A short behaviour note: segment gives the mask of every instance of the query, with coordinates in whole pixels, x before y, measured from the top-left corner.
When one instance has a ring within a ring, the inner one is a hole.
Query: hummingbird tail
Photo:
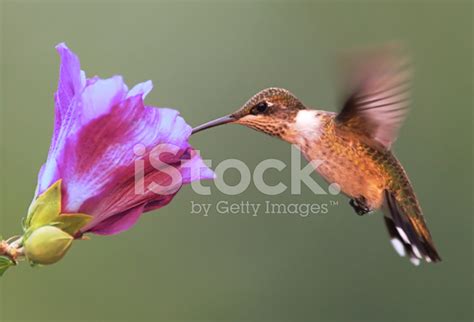
[[[400,256],[408,255],[411,262],[415,265],[419,265],[421,258],[428,262],[438,262],[442,260],[434,246],[430,233],[422,216],[420,207],[417,205],[409,207],[404,206],[404,203],[399,201],[392,192],[385,190],[384,198],[385,204],[385,214],[384,218],[391,240],[393,246]]]

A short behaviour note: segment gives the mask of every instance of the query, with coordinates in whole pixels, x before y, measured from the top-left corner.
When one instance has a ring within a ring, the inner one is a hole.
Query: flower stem
[[[19,260],[23,258],[24,256],[24,250],[22,244],[22,240],[21,236],[15,236],[11,238],[8,238],[10,239],[0,241],[0,256],[5,256],[12,260],[15,264],[17,264]]]

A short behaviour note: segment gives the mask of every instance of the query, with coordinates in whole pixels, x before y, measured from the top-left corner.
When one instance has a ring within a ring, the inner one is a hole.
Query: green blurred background
[[[198,196],[187,186],[167,208],[143,216],[133,229],[117,236],[92,238],[89,242],[77,242],[63,261],[48,268],[33,269],[24,264],[8,272],[0,282],[1,299],[0,318],[5,321],[146,321],[468,321],[472,320],[472,214],[472,69],[472,2],[450,1],[317,1],[313,2],[189,1],[71,1],[2,1],[1,6],[1,195],[0,230],[5,236],[20,232],[20,220],[31,200],[39,167],[46,159],[53,122],[53,96],[57,80],[59,60],[53,46],[64,40],[79,56],[88,76],[122,74],[129,85],[152,78],[156,87],[146,100],[151,105],[178,108],[189,124],[195,125],[232,111],[258,90],[271,86],[287,87],[310,106],[336,110],[338,105],[335,58],[339,51],[358,46],[401,39],[413,54],[416,67],[413,108],[394,149],[410,175],[443,260],[441,264],[416,267],[396,255],[389,242],[380,215],[357,217],[342,196],[314,196],[307,188],[301,196],[292,196],[289,191],[274,197],[262,195],[253,185],[239,196],[226,196],[213,187],[211,196]],[[289,145],[239,126],[228,126],[201,133],[190,141],[215,164],[230,157],[242,160],[251,168],[268,157],[290,162]],[[214,204],[220,200],[261,202],[307,203],[339,200],[339,206],[331,208],[328,215],[303,218],[292,215],[218,215],[215,210],[207,217],[191,215],[190,201]],[[290,183],[289,171],[270,171],[266,177],[268,183]],[[229,184],[237,182],[240,176],[230,170],[224,177]]]

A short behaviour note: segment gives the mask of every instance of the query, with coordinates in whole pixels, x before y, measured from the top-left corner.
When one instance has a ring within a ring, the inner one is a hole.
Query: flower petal
[[[85,88],[81,98],[82,109],[80,125],[86,124],[94,119],[110,112],[112,108],[121,102],[127,96],[127,86],[125,85],[121,76],[115,76],[108,79],[97,79],[90,85]]]
[[[190,149],[188,138],[192,130],[179,115],[176,110],[144,107],[141,94],[127,99],[112,108],[110,112],[92,120],[68,140],[60,164],[60,169],[65,187],[64,212],[80,212],[93,215],[94,219],[82,231],[96,231],[95,227],[113,217],[118,223],[117,216],[127,218],[129,210],[141,205],[153,209],[168,203],[182,184],[199,178],[191,178],[189,169],[185,167],[181,169],[181,161]],[[152,185],[160,188],[141,194],[136,192],[135,174],[135,163],[138,159],[143,162],[145,187]],[[202,166],[205,172],[202,176],[206,178],[213,175],[197,156],[189,160],[182,160],[190,166]],[[172,181],[167,172],[172,166],[183,176],[176,186],[172,186]],[[161,163],[166,169],[158,169],[152,164],[155,160],[151,152],[159,154]],[[164,142],[166,147],[171,147],[173,151],[161,150]],[[137,144],[144,150],[137,154],[136,148]],[[128,219],[123,219],[124,223],[129,223]],[[136,211],[130,213],[136,216]]]
[[[55,46],[61,60],[59,77],[57,90],[55,94],[55,122],[52,140],[48,156],[48,160],[42,168],[39,175],[38,188],[36,196],[45,191],[48,187],[59,179],[56,161],[58,154],[64,143],[64,139],[72,126],[73,116],[77,115],[76,110],[76,106],[73,102],[77,96],[81,94],[86,83],[85,74],[80,68],[80,64],[79,59],[63,42]]]
[[[97,77],[85,81],[85,74],[80,70],[79,59],[63,43],[57,47],[61,57],[61,70],[56,99],[56,127],[47,161],[40,171],[37,196],[58,179],[62,179],[62,213],[82,213],[92,215],[92,219],[80,232],[93,232],[99,234],[116,234],[132,226],[143,212],[162,207],[169,203],[182,185],[195,180],[214,178],[213,173],[188,143],[191,129],[175,110],[144,106],[143,99],[152,89],[151,81],[138,84],[129,91],[119,75],[105,80]]]
[[[121,213],[115,215],[110,217],[96,225],[92,227],[89,231],[100,235],[110,235],[117,234],[126,230],[133,226],[138,220],[143,212],[144,205],[140,205],[136,207]]]
[[[152,89],[153,87],[152,81],[150,80],[147,81],[136,85],[128,92],[127,98],[132,97],[137,95],[141,95],[143,100],[147,96]]]
[[[57,91],[56,94],[56,106],[57,110],[56,113],[63,114],[66,112],[70,105],[71,101],[77,94],[81,92],[85,85],[85,73],[80,70],[80,65],[79,58],[63,43],[56,45],[56,49],[59,54],[61,59],[60,72]]]
[[[135,96],[112,108],[111,112],[98,117],[87,124],[73,136],[68,139],[61,162],[61,171],[68,193],[65,205],[67,211],[79,211],[81,206],[84,201],[102,192],[107,184],[112,178],[117,169],[132,166],[137,157],[134,152],[134,146],[139,143],[147,148],[157,145],[162,142],[169,142],[177,145],[186,143],[182,135],[174,140],[168,132],[161,132],[161,128],[174,126],[176,131],[183,133],[189,132],[190,129],[180,130],[179,125],[186,125],[175,111],[150,108],[145,108],[140,96]],[[161,124],[166,121],[172,123],[165,126]],[[127,176],[133,178],[133,170]]]
[[[190,148],[190,155],[189,160],[187,160],[181,165],[182,171],[183,183],[185,184],[200,180],[212,180],[216,178],[215,174],[204,162],[196,150]]]

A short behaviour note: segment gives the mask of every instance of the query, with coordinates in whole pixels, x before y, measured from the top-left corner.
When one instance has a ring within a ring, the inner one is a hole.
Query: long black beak
[[[192,129],[192,134],[194,134],[203,130],[214,127],[220,125],[232,122],[236,120],[236,118],[231,114],[226,116],[225,116],[212,121],[206,123],[196,127]]]

